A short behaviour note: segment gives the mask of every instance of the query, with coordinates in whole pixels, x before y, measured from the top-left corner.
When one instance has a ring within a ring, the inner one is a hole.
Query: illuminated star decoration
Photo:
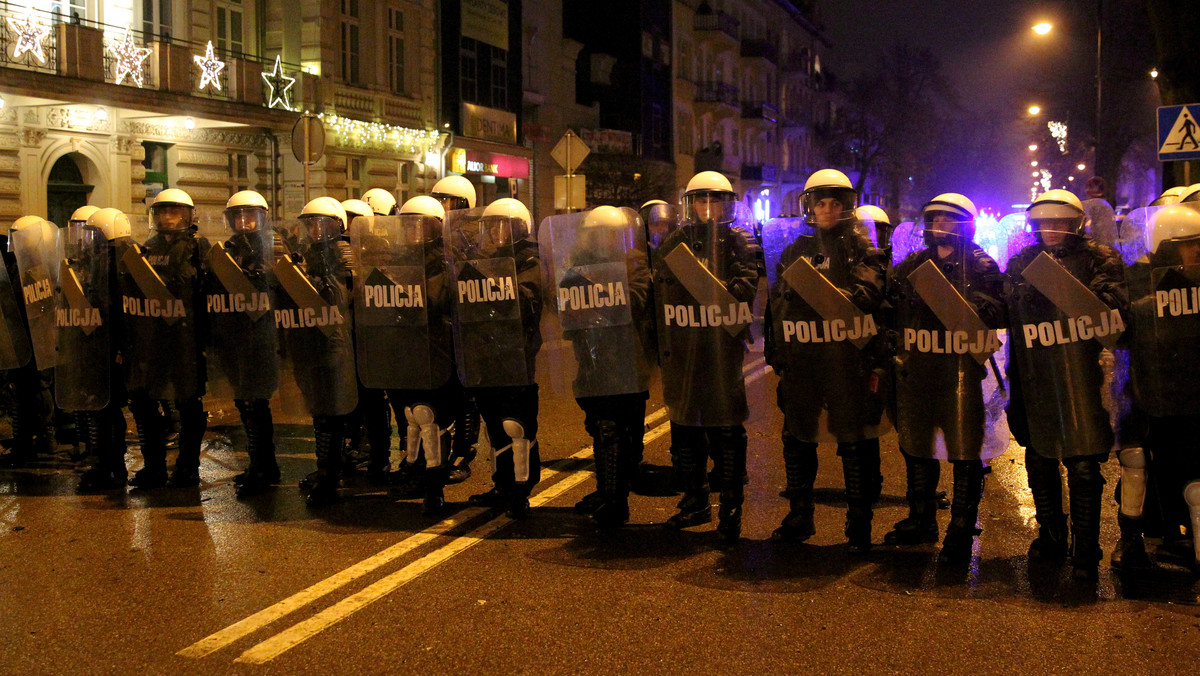
[[[131,28],[127,26],[126,33],[118,46],[110,46],[110,51],[117,59],[115,66],[116,73],[115,78],[115,84],[121,85],[126,76],[130,77],[139,88],[143,87],[144,64],[145,59],[150,55],[152,50],[145,48],[140,48],[135,45],[131,33]]]
[[[205,56],[194,55],[193,60],[201,68],[201,77],[197,89],[202,91],[211,83],[218,92],[222,90],[219,78],[219,73],[225,68],[225,63],[215,57],[212,42],[210,39],[207,44]]]
[[[282,70],[281,57],[277,56],[272,73],[265,72],[260,75],[270,89],[268,96],[267,108],[274,108],[279,104],[284,109],[289,111],[293,110],[289,97],[290,88],[294,85],[296,78],[286,76]]]
[[[26,16],[23,24],[19,23],[10,16],[6,19],[10,30],[17,35],[17,43],[14,49],[13,59],[20,59],[23,54],[30,53],[42,64],[46,64],[46,59],[42,44],[52,31],[50,27],[39,22],[34,23],[32,9]]]

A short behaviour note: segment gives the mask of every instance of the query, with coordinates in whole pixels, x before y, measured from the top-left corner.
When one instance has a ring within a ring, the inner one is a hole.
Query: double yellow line
[[[437,566],[493,535],[511,523],[511,519],[498,513],[495,517],[461,535],[453,536],[449,542],[310,617],[251,647],[234,660],[239,663],[262,664],[267,662],[408,583]],[[176,655],[193,658],[202,658],[229,646],[245,637],[421,547],[441,537],[447,537],[449,532],[486,512],[485,508],[468,508],[361,561],[246,618],[179,650]],[[543,472],[543,482],[561,475],[566,476],[530,498],[530,505],[535,508],[549,503],[588,479],[592,472],[551,470]],[[766,369],[761,359],[749,364],[744,371],[748,383],[765,375]],[[671,426],[667,424],[658,424],[645,434],[644,443],[648,443],[666,434]],[[645,419],[646,426],[653,425],[667,416],[666,408],[659,408]],[[569,457],[570,460],[583,460],[592,455],[593,448],[587,447]]]

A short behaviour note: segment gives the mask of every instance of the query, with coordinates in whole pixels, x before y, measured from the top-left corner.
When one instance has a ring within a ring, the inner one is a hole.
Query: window
[[[148,36],[158,36],[161,40],[166,41],[170,39],[172,22],[171,15],[172,0],[142,0],[142,30]]]
[[[231,153],[229,159],[230,188],[231,193],[251,189],[252,183],[249,178],[249,155],[240,153]]]
[[[413,169],[413,163],[401,160],[398,165],[397,182],[397,192],[398,203],[402,204],[410,198],[410,185]]]
[[[358,0],[342,0],[341,33],[341,73],[343,81],[348,84],[356,85],[361,84],[360,71],[360,17]]]
[[[391,92],[399,94],[405,93],[405,52],[403,11],[394,8],[389,10],[388,38],[389,74]]]
[[[232,52],[245,52],[244,37],[242,0],[224,0],[216,4],[216,47],[223,55]],[[170,4],[169,0],[164,0],[164,4]]]
[[[51,12],[57,15],[55,21],[70,22],[77,16],[80,20],[89,19],[94,19],[95,17],[89,16],[87,9],[87,0],[55,0],[51,5]]]
[[[479,103],[478,90],[478,60],[477,56],[478,44],[475,40],[463,37],[460,44],[460,95],[462,100],[466,102]]]
[[[141,143],[146,154],[142,162],[145,169],[145,176],[142,183],[147,187],[147,194],[150,196],[169,186],[167,151],[169,144],[156,143],[145,141]]]
[[[504,109],[508,108],[507,85],[507,51],[492,48],[491,71],[491,106],[497,108]]]
[[[362,157],[348,157],[346,168],[346,186],[348,198],[355,198],[361,194],[362,179],[364,160]]]

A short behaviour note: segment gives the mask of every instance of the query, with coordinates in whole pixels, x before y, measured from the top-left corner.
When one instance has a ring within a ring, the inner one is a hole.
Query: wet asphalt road
[[[467,496],[491,486],[482,455],[469,482],[447,489],[451,508],[444,520],[421,517],[419,501],[401,501],[351,480],[343,503],[313,512],[304,507],[296,483],[313,467],[311,430],[301,418],[280,414],[277,434],[285,484],[272,493],[239,503],[233,496],[232,477],[246,461],[235,412],[228,401],[212,400],[200,488],[75,496],[78,470],[63,452],[28,469],[0,471],[0,671],[7,673],[291,673],[300,672],[431,673],[529,672],[814,673],[1195,673],[1200,660],[1200,584],[1164,553],[1157,571],[1124,581],[1103,564],[1099,583],[1091,588],[1069,581],[1069,568],[1030,569],[1024,553],[1036,530],[1019,448],[1015,446],[993,463],[980,516],[982,534],[971,567],[938,568],[935,545],[901,549],[878,546],[868,555],[850,554],[842,537],[841,469],[831,446],[821,448],[816,536],[804,545],[774,545],[769,535],[786,511],[778,434],[783,420],[774,404],[775,378],[752,352],[747,359],[752,406],[747,517],[741,545],[727,552],[714,547],[713,524],[678,533],[658,527],[674,511],[675,497],[633,495],[630,527],[599,533],[570,507],[594,485],[580,410],[543,376],[541,438],[545,477],[534,499],[534,519],[521,522],[465,505]],[[903,466],[893,433],[883,437],[884,495],[876,512],[875,541],[905,514]],[[660,396],[653,393],[646,458],[652,469],[648,486],[663,492],[669,460]],[[1103,546],[1107,554],[1115,541],[1115,460],[1108,463]],[[135,446],[128,457],[131,471],[141,465]]]

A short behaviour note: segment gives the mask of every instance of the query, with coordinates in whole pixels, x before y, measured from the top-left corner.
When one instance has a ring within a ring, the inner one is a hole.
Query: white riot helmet
[[[527,238],[532,233],[531,217],[527,208],[518,200],[511,198],[501,198],[489,204],[484,211],[480,223],[480,253],[493,254],[504,247],[510,247],[517,242]]]
[[[1150,202],[1148,206],[1161,206],[1175,204],[1181,201],[1184,194],[1188,189],[1188,186],[1176,186],[1167,189],[1158,197],[1154,200]]]
[[[801,197],[801,205],[806,221],[815,226],[827,229],[842,223],[847,223],[853,220],[858,197],[853,185],[845,174],[835,169],[822,169],[812,174],[806,182]],[[818,218],[818,206],[825,210],[829,205],[825,200],[835,200],[840,208],[840,215],[822,210],[822,216]]]
[[[575,252],[590,252],[586,254],[602,260],[618,260],[631,246],[631,213],[613,206],[599,206],[588,212],[582,223],[574,245]]]
[[[69,224],[86,224],[91,215],[101,208],[91,205],[86,205],[76,209],[69,218]]]
[[[1150,228],[1150,251],[1156,255],[1172,252],[1180,243],[1200,241],[1200,212],[1181,204],[1169,206],[1155,213],[1151,219]]]
[[[235,232],[251,232],[263,230],[266,226],[266,220],[269,207],[264,197],[258,192],[251,190],[244,190],[233,194],[228,200],[224,210],[224,216],[227,226]]]
[[[461,209],[474,208],[476,204],[476,192],[475,188],[468,179],[460,175],[448,175],[438,181],[430,191],[431,196],[441,202],[446,211]]]
[[[972,201],[964,195],[957,193],[944,193],[935,197],[923,206],[924,240],[927,246],[950,244],[951,238],[957,238],[963,242],[970,242],[974,240],[975,230],[975,221],[979,213]]]
[[[299,217],[308,229],[308,233],[313,240],[324,241],[338,238],[347,228],[347,213],[340,203],[332,197],[322,196],[312,200],[305,205]]]
[[[348,224],[352,223],[354,219],[360,217],[365,218],[368,222],[368,227],[373,229],[375,213],[370,205],[365,201],[357,199],[342,200],[341,205],[345,211]]]
[[[12,224],[10,230],[14,232],[29,228],[42,223],[45,219],[39,216],[33,215],[27,215],[17,218]]]
[[[730,182],[723,174],[713,171],[703,171],[693,176],[688,183],[683,198],[684,217],[694,223],[713,221],[727,223],[732,221],[734,216],[734,205],[739,197],[734,191]]]
[[[154,201],[150,206],[150,220],[155,230],[162,232],[180,232],[193,226],[196,222],[196,215],[194,202],[189,194],[181,189],[164,189],[156,196]]]
[[[891,224],[890,218],[882,208],[874,205],[864,205],[859,207],[855,210],[855,214],[858,219],[864,221],[870,221],[876,224],[882,224],[890,226]]]
[[[679,221],[678,209],[665,201],[656,199],[645,202],[639,209],[639,214],[646,228],[646,237],[650,246],[657,247],[673,231],[678,227]]]
[[[1039,195],[1026,210],[1026,217],[1030,230],[1041,239],[1042,230],[1063,232],[1070,235],[1083,236],[1085,232],[1085,215],[1081,201],[1074,193],[1061,189],[1054,189]]]
[[[445,210],[439,201],[430,196],[422,195],[408,199],[399,209],[399,214],[403,221],[407,219],[418,220],[421,232],[420,239],[426,243],[433,242],[442,236],[441,225],[445,218]],[[414,232],[410,243],[416,243],[417,236]]]
[[[374,215],[394,215],[397,202],[394,196],[388,191],[382,188],[374,188],[367,190],[360,199],[368,205]]]
[[[113,208],[103,208],[95,211],[86,222],[87,226],[100,230],[109,241],[122,237],[130,237],[131,230],[128,217],[120,210]]]

